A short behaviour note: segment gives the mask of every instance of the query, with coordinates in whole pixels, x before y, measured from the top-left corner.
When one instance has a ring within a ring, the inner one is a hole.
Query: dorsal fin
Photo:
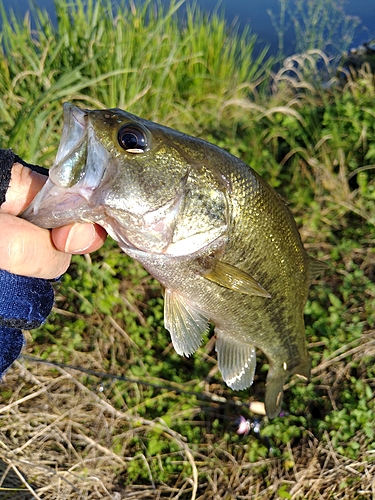
[[[256,355],[254,346],[233,339],[220,330],[216,329],[217,340],[216,341],[216,350],[218,354],[218,366],[224,380],[229,387],[235,390],[241,390],[251,386],[253,382],[256,364]]]
[[[328,268],[327,264],[321,261],[310,256],[309,257],[309,284],[311,285],[312,282],[323,273]]]
[[[221,261],[213,257],[210,257],[209,261],[211,265],[209,271],[203,275],[205,278],[222,286],[240,293],[265,297],[270,298],[271,296],[258,282],[247,273],[232,265]]]
[[[165,327],[170,333],[173,345],[178,354],[188,356],[194,353],[198,348],[202,340],[202,337],[208,327],[209,317],[192,302],[187,299],[177,292],[165,288],[164,299],[164,321]]]

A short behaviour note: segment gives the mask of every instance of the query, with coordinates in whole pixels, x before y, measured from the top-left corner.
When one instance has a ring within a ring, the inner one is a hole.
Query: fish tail
[[[299,375],[309,380],[311,369],[311,358],[308,354],[302,363],[301,363],[291,371],[280,370],[276,370],[271,367],[268,374],[267,379],[265,399],[265,407],[267,416],[271,419],[277,417],[280,413],[283,396],[283,386],[290,375],[295,374]]]
[[[283,387],[287,377],[286,378],[285,373],[278,373],[270,369],[267,378],[266,390],[265,399],[265,407],[267,416],[271,419],[277,417],[281,411],[281,407],[283,396]]]
[[[295,368],[292,370],[290,374],[296,374],[301,376],[308,380],[310,379],[311,371],[311,358],[307,353],[306,359]]]

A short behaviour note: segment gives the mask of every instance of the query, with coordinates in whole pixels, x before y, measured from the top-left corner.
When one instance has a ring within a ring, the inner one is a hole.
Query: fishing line
[[[83,373],[97,378],[115,380],[137,384],[158,389],[166,389],[172,391],[174,391],[179,394],[184,394],[195,397],[199,400],[204,401],[208,400],[214,403],[227,404],[238,407],[245,407],[249,410],[249,403],[245,403],[239,400],[230,399],[219,395],[193,391],[189,391],[173,384],[158,384],[140,379],[132,378],[120,375],[97,371],[81,367],[58,362],[45,360],[40,358],[27,355],[22,355],[21,358],[33,362],[65,369],[69,369]]]
[[[192,391],[187,390],[172,384],[158,384],[140,379],[133,378],[109,373],[96,371],[78,366],[71,365],[54,361],[48,361],[40,358],[22,354],[21,358],[33,362],[60,368],[73,370],[79,372],[101,379],[106,379],[115,380],[142,385],[147,387],[151,387],[157,389],[164,389],[175,392],[178,394],[185,394],[190,396],[194,396],[197,400],[204,401],[208,401],[219,404],[227,404],[239,408],[245,407],[253,413],[261,415],[263,412],[257,411],[257,405],[261,404],[264,407],[263,403],[251,402],[245,403],[239,400],[231,399],[214,394]],[[247,420],[241,414],[234,422],[238,429],[236,432],[244,437],[251,433],[257,437],[268,449],[271,454],[274,451],[269,438],[260,433],[262,422],[256,417]]]

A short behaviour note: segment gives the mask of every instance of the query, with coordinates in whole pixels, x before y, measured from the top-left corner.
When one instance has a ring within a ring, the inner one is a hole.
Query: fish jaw
[[[41,227],[48,228],[58,227],[76,221],[95,222],[101,217],[97,214],[98,208],[93,208],[90,201],[101,182],[106,169],[111,159],[109,154],[103,146],[96,140],[94,131],[90,125],[86,112],[66,102],[64,106],[64,125],[60,144],[54,164],[50,170],[48,180],[29,206],[21,215],[21,217]]]
[[[75,192],[58,186],[56,186],[49,178],[43,188],[34,199],[32,203],[20,216],[37,226],[50,229],[56,227],[60,227],[67,224],[78,221],[93,222],[91,217],[88,219],[84,217],[88,207],[88,194],[78,188]]]

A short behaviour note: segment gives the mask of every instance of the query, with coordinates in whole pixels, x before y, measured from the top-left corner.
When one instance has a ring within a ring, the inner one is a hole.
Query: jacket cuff
[[[0,149],[0,206],[5,202],[6,198],[6,193],[9,187],[11,176],[11,171],[14,163],[18,162],[36,172],[44,175],[48,176],[49,171],[45,168],[37,165],[30,164],[21,159],[19,156],[14,154],[12,150],[8,149]]]
[[[9,186],[11,176],[11,172],[14,162],[15,156],[13,152],[9,150],[0,149],[0,207],[5,201],[6,193]]]
[[[0,379],[15,360],[20,356],[22,348],[25,344],[25,340],[21,330],[10,328],[0,326]]]

